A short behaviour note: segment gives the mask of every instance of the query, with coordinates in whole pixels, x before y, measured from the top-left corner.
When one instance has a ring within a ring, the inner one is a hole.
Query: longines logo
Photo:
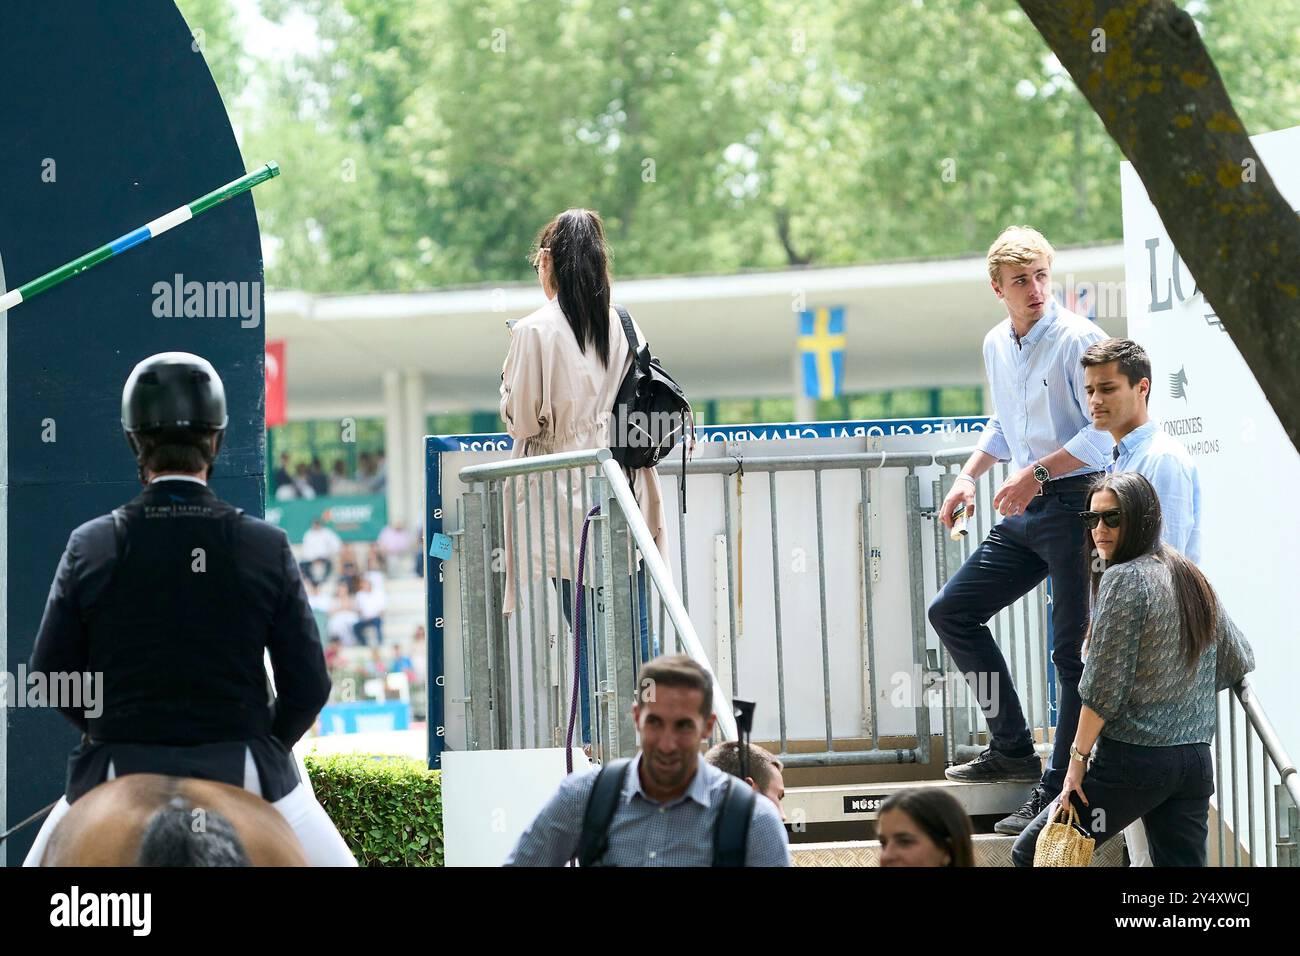
[[[1221,321],[1214,310],[1208,306],[1197,284],[1192,280],[1190,290],[1184,285],[1183,274],[1184,265],[1176,250],[1170,246],[1170,274],[1164,283],[1163,294],[1159,288],[1161,276],[1157,255],[1161,243],[1159,237],[1153,237],[1146,240],[1144,245],[1148,252],[1150,289],[1149,312],[1154,313],[1172,309],[1175,299],[1181,304],[1199,296],[1207,310],[1203,314],[1206,324],[1221,331],[1225,331]]]

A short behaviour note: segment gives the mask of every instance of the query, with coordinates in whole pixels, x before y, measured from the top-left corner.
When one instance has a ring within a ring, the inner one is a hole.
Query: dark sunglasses
[[[1104,520],[1107,527],[1114,529],[1119,527],[1122,519],[1122,512],[1118,509],[1102,512],[1088,511],[1080,512],[1079,516],[1084,523],[1087,529],[1095,529],[1100,521]]]

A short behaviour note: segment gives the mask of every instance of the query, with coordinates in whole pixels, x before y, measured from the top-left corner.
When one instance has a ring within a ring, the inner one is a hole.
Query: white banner
[[[1124,162],[1121,169],[1127,310],[1130,336],[1144,346],[1152,359],[1151,413],[1168,433],[1183,442],[1200,470],[1203,497],[1201,565],[1254,650],[1258,667],[1252,679],[1267,713],[1293,758],[1300,754],[1300,711],[1293,679],[1300,670],[1300,617],[1295,609],[1300,573],[1297,569],[1300,513],[1295,491],[1300,487],[1300,458],[1242,356],[1182,262],[1132,165]],[[1251,139],[1275,183],[1293,207],[1300,207],[1300,127],[1257,136]]]

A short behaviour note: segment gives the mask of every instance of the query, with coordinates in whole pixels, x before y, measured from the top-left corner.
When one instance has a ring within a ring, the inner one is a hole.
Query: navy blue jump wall
[[[259,516],[264,504],[264,345],[262,261],[253,197],[247,193],[0,315],[0,669],[12,675],[28,662],[51,580],[71,529],[137,495],[140,483],[120,426],[120,389],[133,364],[156,351],[187,350],[211,359],[226,384],[231,422],[212,482],[217,494]],[[187,24],[170,0],[104,3],[79,0],[5,0],[0,9],[0,290],[16,287],[243,174],[246,170],[221,97]],[[14,706],[0,708],[0,832],[52,801],[62,793],[67,755],[78,739],[74,729],[55,711]],[[20,864],[36,831],[30,826],[0,846],[0,862]],[[196,288],[238,282],[233,299],[227,285],[195,298]],[[202,315],[173,314],[186,297]],[[250,168],[275,157],[249,157]]]

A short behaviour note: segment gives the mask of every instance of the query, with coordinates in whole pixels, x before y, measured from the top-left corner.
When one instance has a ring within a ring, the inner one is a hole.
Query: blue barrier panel
[[[410,722],[410,705],[399,701],[379,702],[362,702],[358,701],[327,705],[319,714],[320,736],[353,733],[383,732],[408,729]]]

